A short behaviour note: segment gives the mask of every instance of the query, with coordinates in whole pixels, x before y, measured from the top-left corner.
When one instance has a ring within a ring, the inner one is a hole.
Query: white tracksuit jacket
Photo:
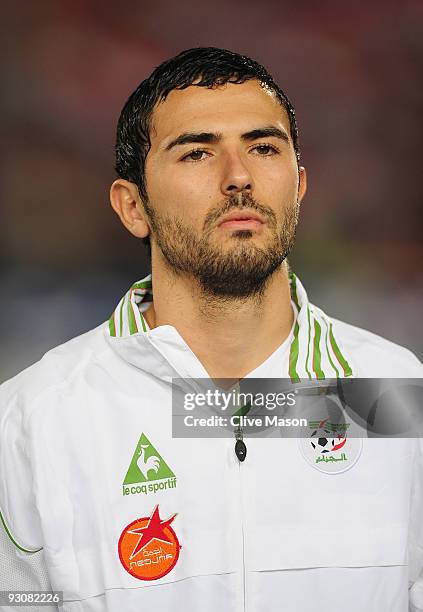
[[[64,612],[139,611],[230,612],[402,612],[423,610],[423,445],[420,439],[363,439],[359,451],[336,472],[307,460],[296,439],[247,437],[247,458],[241,463],[234,453],[234,438],[186,439],[172,437],[171,408],[171,377],[200,378],[209,375],[173,325],[162,325],[150,331],[142,315],[152,298],[151,275],[133,285],[119,303],[109,322],[48,352],[41,360],[0,387],[0,506],[3,522],[23,561],[41,548],[52,588],[64,592]],[[247,377],[303,379],[329,377],[423,377],[423,367],[409,351],[368,332],[332,319],[310,303],[300,281],[292,274],[291,290],[296,319],[288,339]]]

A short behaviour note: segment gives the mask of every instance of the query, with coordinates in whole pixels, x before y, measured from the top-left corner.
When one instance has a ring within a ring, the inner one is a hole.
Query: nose
[[[248,168],[248,167],[238,154],[235,153],[227,156],[224,162],[224,169],[221,186],[222,193],[226,196],[232,195],[242,191],[251,191],[253,187],[252,177]]]

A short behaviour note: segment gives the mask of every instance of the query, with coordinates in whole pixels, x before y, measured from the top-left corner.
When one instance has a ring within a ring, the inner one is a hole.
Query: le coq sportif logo
[[[142,433],[136,446],[130,464],[123,482],[123,495],[143,494],[146,495],[169,489],[176,488],[177,480],[175,474],[152,443],[150,441],[144,433]]]

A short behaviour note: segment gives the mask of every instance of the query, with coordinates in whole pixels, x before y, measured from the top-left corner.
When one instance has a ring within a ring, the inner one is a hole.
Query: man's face
[[[214,89],[192,86],[182,90],[174,90],[154,109],[150,134],[151,148],[147,156],[145,168],[148,199],[144,204],[152,234],[152,251],[175,272],[189,275],[198,280],[203,290],[210,295],[232,297],[246,297],[262,292],[268,279],[284,260],[293,244],[300,200],[305,190],[305,180],[300,183],[297,164],[290,133],[288,115],[273,94],[262,88],[256,79],[240,84],[227,84]],[[222,222],[229,215],[251,217],[243,220]]]

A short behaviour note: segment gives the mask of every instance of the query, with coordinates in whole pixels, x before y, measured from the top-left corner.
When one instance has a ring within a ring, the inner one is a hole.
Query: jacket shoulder
[[[423,377],[423,365],[414,353],[408,349],[372,332],[331,317],[334,329],[345,351],[351,358],[355,366],[355,375],[360,377],[401,378],[418,378]]]
[[[13,377],[0,385],[0,394],[2,398],[2,403],[17,393],[24,399],[34,398],[40,393],[50,387],[57,386],[67,381],[78,372],[89,365],[90,361],[100,356],[102,352],[108,349],[108,345],[104,340],[104,334],[107,323],[103,323],[97,327],[71,339],[64,343],[53,348],[44,354],[42,358]]]

